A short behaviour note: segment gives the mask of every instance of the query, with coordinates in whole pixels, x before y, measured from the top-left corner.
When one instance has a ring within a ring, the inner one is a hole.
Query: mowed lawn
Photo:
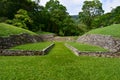
[[[50,53],[44,56],[0,56],[0,80],[120,80],[120,59],[118,58],[106,58],[94,57],[80,56],[76,56],[69,50],[64,46],[64,43],[60,42],[56,42],[56,44],[52,50],[51,49]]]
[[[26,33],[32,35],[37,35],[37,34],[31,31],[21,28],[8,24],[4,23],[0,23],[0,37],[8,37],[10,35],[14,35]]]
[[[31,50],[35,51],[42,50],[45,48],[46,48],[52,44],[52,42],[40,42],[38,43],[32,43],[20,45],[20,46],[13,47],[9,50]]]
[[[103,48],[98,46],[94,46],[89,44],[85,44],[76,42],[69,42],[66,44],[68,44],[73,47],[79,50],[79,51],[86,52],[106,52],[109,51]]]
[[[94,29],[86,33],[87,34],[95,34],[108,35],[118,38],[120,38],[120,30],[119,32],[120,28],[120,24],[115,24],[101,28]]]

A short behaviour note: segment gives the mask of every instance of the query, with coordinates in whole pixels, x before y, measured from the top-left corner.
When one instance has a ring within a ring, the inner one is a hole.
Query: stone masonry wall
[[[46,48],[43,48],[45,49],[38,51],[40,50],[36,51],[24,50],[10,50],[4,49],[0,49],[0,56],[31,56],[40,55],[44,55],[48,53],[54,46],[55,44],[54,43],[50,45]]]
[[[25,33],[18,35],[11,35],[8,37],[0,37],[0,49],[7,49],[11,47],[23,44],[30,43],[40,42],[43,41],[41,37],[36,35],[33,36]]]
[[[116,39],[110,36],[101,35],[91,34],[87,34],[89,35],[84,35],[78,38],[77,41],[77,42],[90,44],[100,46],[111,51],[112,52],[119,52],[120,50],[120,39]]]
[[[111,58],[116,57],[120,57],[120,53],[108,52],[86,52],[80,51],[74,47],[70,45],[66,44],[64,45],[71,50],[71,52],[72,50],[74,54],[78,56],[82,56],[80,55],[85,56],[90,56],[103,57],[107,57]]]

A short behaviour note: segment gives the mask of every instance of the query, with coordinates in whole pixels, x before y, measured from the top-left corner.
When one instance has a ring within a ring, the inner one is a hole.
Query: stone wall
[[[55,44],[54,43],[50,45],[46,48],[40,51],[36,51],[24,50],[12,50],[0,49],[0,56],[31,56],[40,55],[44,55],[48,53],[54,46]]]
[[[75,38],[73,37],[68,37],[70,36],[66,37],[57,36],[54,34],[43,34],[39,36],[45,41],[55,41],[62,42],[71,41],[75,41]]]
[[[8,37],[0,37],[0,49],[7,49],[11,47],[23,44],[30,43],[40,42],[44,40],[39,36],[35,35],[34,36],[24,33],[23,34],[17,35],[11,35]]]
[[[64,37],[56,36],[58,37],[54,37],[53,41],[66,42],[71,41],[75,41],[74,37]]]
[[[72,50],[74,54],[78,56],[82,56],[80,55],[85,56],[89,56],[102,57],[107,57],[111,58],[116,57],[120,57],[120,53],[106,52],[86,52],[80,51],[72,46],[71,46],[67,44],[64,45],[71,50],[71,52]]]
[[[111,51],[112,52],[119,52],[120,50],[120,39],[116,39],[110,36],[101,35],[89,34],[88,35],[84,35],[78,38],[77,41],[77,42],[90,44],[93,45],[100,46]]]
[[[53,34],[41,34],[43,35],[38,35],[45,41],[53,41],[55,36],[57,35]]]

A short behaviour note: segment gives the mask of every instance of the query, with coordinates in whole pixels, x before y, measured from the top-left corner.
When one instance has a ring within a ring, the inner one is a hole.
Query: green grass
[[[107,35],[111,35],[111,36],[120,38],[120,24],[113,24],[113,25],[102,28],[95,29],[90,31],[87,33],[85,34],[98,34]]]
[[[74,42],[68,42],[68,44],[74,47],[80,51],[87,52],[98,52],[96,51],[100,52],[104,52],[109,51],[103,48],[98,46],[96,46],[85,44]]]
[[[45,56],[0,56],[0,80],[120,80],[120,75],[119,77],[120,71],[120,59],[118,58],[103,58],[95,57],[79,56],[81,57],[76,56],[68,49],[64,46],[64,43],[59,43],[61,42],[57,43],[56,44],[49,54]]]
[[[0,23],[0,36],[6,36],[19,34],[26,33],[33,35],[37,35],[37,34],[28,30],[16,27],[5,23]]]
[[[11,50],[41,50],[47,47],[51,44],[53,43],[51,42],[39,42],[41,43],[36,43],[26,44],[18,46],[11,48]]]

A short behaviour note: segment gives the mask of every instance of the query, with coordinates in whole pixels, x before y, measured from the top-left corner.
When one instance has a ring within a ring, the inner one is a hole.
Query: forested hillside
[[[90,1],[84,1],[82,8],[82,11],[77,14],[79,15],[75,15],[71,16],[67,11],[67,10],[66,6],[62,5],[59,0],[50,0],[45,4],[47,5],[43,6],[39,4],[39,0],[33,1],[35,0],[0,0],[0,22],[4,22],[15,26],[30,30],[36,32],[43,31],[47,32],[51,32],[61,36],[72,36],[81,35],[92,29],[108,26],[112,24],[119,24],[120,22],[120,6],[117,7],[112,9],[112,11],[108,13],[104,13],[104,11],[102,7],[102,3],[98,0]]]

